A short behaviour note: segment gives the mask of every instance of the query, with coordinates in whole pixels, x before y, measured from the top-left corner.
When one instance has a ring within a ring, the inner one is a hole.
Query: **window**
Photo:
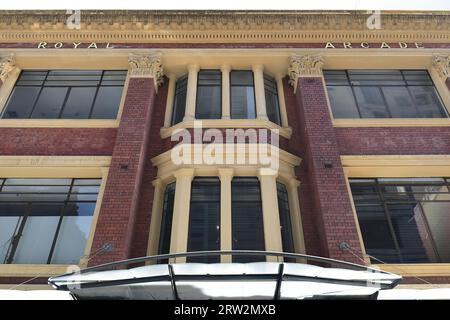
[[[196,105],[196,119],[221,119],[221,99],[222,101],[221,92],[221,70],[201,70],[198,74],[197,92]]]
[[[359,223],[367,253],[371,256],[372,262],[403,263],[450,263],[450,197],[450,178],[402,178],[390,179],[384,178],[382,179],[351,179],[350,183]]]
[[[286,188],[284,184],[277,182],[277,194],[279,213],[279,217],[281,230],[282,244],[283,252],[288,252],[295,253],[291,221],[289,204],[288,197],[288,193]]]
[[[279,103],[278,97],[277,86],[276,80],[268,75],[264,74],[264,81],[265,95],[267,114],[269,120],[281,126],[281,119]]]
[[[34,71],[26,70],[21,73],[2,114],[2,118],[26,119],[30,118],[37,119],[116,119],[127,71],[70,70]]]
[[[442,102],[435,88],[430,76],[426,70],[327,70],[324,74],[333,115],[336,118],[443,118],[448,117]]]
[[[262,208],[260,185],[258,178],[248,177],[235,177],[232,181],[232,250],[265,250]],[[233,256],[233,262],[243,262],[264,261],[265,259],[260,257],[246,256]]]
[[[186,101],[187,91],[187,82],[188,78],[186,74],[178,79],[176,83],[174,100],[173,107],[172,117],[171,121],[171,125],[174,125],[184,120],[183,119],[185,114]]]
[[[220,180],[217,178],[195,178],[192,183],[189,219],[188,244],[188,252],[199,251],[220,250]],[[210,256],[208,257],[192,257],[187,259],[188,262],[220,262],[220,256]]]
[[[78,264],[80,259],[83,254],[89,234],[100,185],[100,179],[5,179],[0,181],[0,261],[4,263],[27,264]]]
[[[254,90],[253,71],[231,71],[230,73],[231,115],[231,119],[256,119],[256,114],[255,95]]]
[[[175,194],[175,189],[176,183],[172,183],[167,185],[164,196],[163,210],[162,214],[160,234],[158,254],[168,254],[170,251],[170,245],[172,224]],[[158,263],[167,263],[167,259],[163,260],[159,260]]]

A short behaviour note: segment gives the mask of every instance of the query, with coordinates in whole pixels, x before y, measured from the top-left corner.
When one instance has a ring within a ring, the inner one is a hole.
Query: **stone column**
[[[432,66],[437,72],[439,76],[446,85],[449,91],[450,89],[450,56],[448,55],[435,55],[437,56],[433,56],[433,59]]]
[[[317,218],[317,231],[320,237],[323,254],[332,258],[361,263],[359,259],[349,252],[341,250],[338,246],[343,242],[348,243],[354,252],[362,258],[362,248],[358,236],[357,227],[352,209],[352,203],[346,185],[346,180],[340,158],[338,146],[326,96],[326,89],[322,74],[323,60],[321,56],[314,55],[292,56],[288,70],[290,81],[294,88],[296,104],[299,116],[299,124],[304,140],[305,150],[302,165],[308,168],[307,175],[312,192],[314,214]]]
[[[89,261],[89,265],[93,265],[125,259],[130,257],[132,235],[138,208],[144,164],[151,159],[146,158],[149,135],[155,100],[158,87],[163,80],[163,72],[160,55],[129,55],[129,83],[125,98],[123,111],[118,129],[106,186],[97,223],[91,254],[96,252],[96,256]],[[113,249],[99,253],[106,244],[111,244]]]
[[[263,69],[264,69],[263,65],[258,64],[253,66],[252,68],[254,76],[255,99],[257,115],[257,119],[262,120],[268,120],[265,97]]]
[[[197,83],[199,67],[198,65],[188,65],[188,72],[187,93],[186,102],[185,115],[183,121],[195,120],[196,99],[197,89]]]
[[[281,126],[284,127],[288,127],[288,120],[286,106],[284,93],[283,82],[283,75],[281,74],[277,74],[275,78],[276,80],[277,85],[277,89],[281,119]]]
[[[230,75],[231,67],[228,65],[223,65],[222,67],[221,65],[222,79],[222,119],[226,119],[226,120],[231,118],[230,111]]]
[[[152,182],[154,189],[152,208],[152,213],[150,227],[150,232],[148,243],[147,251],[147,255],[154,255],[158,254],[158,250],[159,246],[161,225],[162,218],[164,189],[163,183],[161,179],[157,178]]]
[[[232,197],[231,182],[233,178],[234,169],[230,168],[219,168],[219,176],[221,184],[220,213],[220,240],[220,250],[232,250]],[[232,262],[232,256],[221,256],[221,262]]]

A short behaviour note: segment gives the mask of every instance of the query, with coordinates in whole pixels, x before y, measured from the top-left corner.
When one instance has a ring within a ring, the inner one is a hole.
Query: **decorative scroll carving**
[[[288,70],[288,74],[290,78],[289,82],[294,88],[294,92],[296,91],[297,83],[299,77],[320,77],[322,74],[323,58],[319,55],[305,55],[301,56],[291,56],[290,63]]]
[[[433,57],[433,66],[436,70],[441,78],[445,81],[446,79],[450,77],[450,56],[446,55],[437,55]]]
[[[131,77],[148,77],[153,78],[156,90],[163,82],[163,68],[161,62],[161,54],[149,55],[141,55],[131,54],[128,61],[129,63],[129,71]]]
[[[8,76],[16,67],[14,56],[11,54],[12,55],[4,56],[0,56],[0,81],[5,82]]]

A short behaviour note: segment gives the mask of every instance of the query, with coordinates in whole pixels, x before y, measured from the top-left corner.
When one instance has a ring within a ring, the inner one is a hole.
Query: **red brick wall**
[[[304,129],[298,134],[303,135],[304,152],[302,165],[309,185],[306,189],[310,195],[302,194],[301,203],[305,197],[310,197],[312,201],[312,212],[315,216],[316,228],[322,245],[323,255],[333,258],[360,263],[362,261],[347,252],[340,250],[338,246],[342,242],[347,242],[355,252],[361,255],[361,247],[353,214],[343,169],[341,165],[339,149],[328,107],[324,86],[321,78],[300,78],[295,96],[298,113],[298,126]],[[329,163],[330,167],[326,167]]]
[[[407,155],[414,154],[450,154],[450,127],[384,127],[380,128],[374,127],[368,128],[335,128],[336,136],[341,155],[399,155],[403,154]]]
[[[117,134],[110,169],[101,207],[91,252],[95,252],[107,243],[113,244],[114,250],[110,252],[103,252],[88,262],[92,265],[130,258],[133,230],[136,218],[141,191],[141,184],[146,161],[147,147],[155,100],[155,91],[153,78],[131,78],[130,80],[120,124]]]
[[[45,155],[78,156],[87,155],[98,156],[111,155],[113,150],[117,131],[117,128],[0,128],[0,155]]]

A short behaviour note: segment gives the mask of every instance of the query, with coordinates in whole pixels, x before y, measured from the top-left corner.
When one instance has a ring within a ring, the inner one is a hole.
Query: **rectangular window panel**
[[[253,75],[252,71],[230,71],[230,85],[231,117],[234,119],[256,119],[256,114],[255,96],[254,90]]]
[[[331,106],[334,118],[443,118],[448,117],[447,113],[430,76],[426,70],[326,70],[324,75]]]
[[[220,250],[220,180],[217,178],[195,178],[192,183],[189,219],[188,246],[188,251],[203,251]],[[210,256],[206,257],[192,257],[187,259],[188,262],[193,262],[216,263],[220,262],[220,256]]]
[[[171,125],[175,125],[183,120],[185,113],[186,102],[187,90],[187,74],[178,79],[176,83],[174,100],[172,114]]]
[[[97,179],[5,179],[0,187],[0,255],[0,263],[44,264],[48,263],[65,264],[77,264],[83,254],[89,234],[101,180]]]
[[[363,238],[367,253],[371,256],[373,262],[402,263],[450,263],[450,250],[448,232],[450,217],[450,201],[449,180],[442,178],[381,178],[379,179],[352,179],[350,183],[353,197]]]
[[[295,253],[293,236],[292,227],[287,189],[284,184],[277,182],[277,197],[278,203],[281,232],[283,252]],[[289,261],[293,262],[295,259],[285,259],[285,261]]]
[[[259,180],[256,178],[244,178],[239,177],[232,180],[232,250],[265,250],[263,222],[261,197]],[[233,262],[246,262],[265,261],[265,257],[243,256],[233,256]]]
[[[55,119],[59,118],[70,119],[86,119],[90,118],[107,119],[116,118],[121,98],[127,71],[76,70],[29,71],[25,70],[20,75],[5,107],[2,117],[22,119],[30,118],[41,119]]]
[[[201,70],[198,74],[197,92],[196,103],[196,119],[221,119],[221,85],[222,79],[220,70]]]
[[[162,214],[161,223],[158,254],[168,254],[170,251],[171,234],[172,226],[173,213],[175,193],[175,189],[176,183],[172,183],[167,185],[164,196],[163,210]],[[169,261],[166,259],[162,260],[159,260],[158,263],[166,263]]]
[[[276,80],[268,75],[264,74],[264,80],[265,94],[267,114],[269,120],[281,126],[281,119],[279,102],[277,88]]]

